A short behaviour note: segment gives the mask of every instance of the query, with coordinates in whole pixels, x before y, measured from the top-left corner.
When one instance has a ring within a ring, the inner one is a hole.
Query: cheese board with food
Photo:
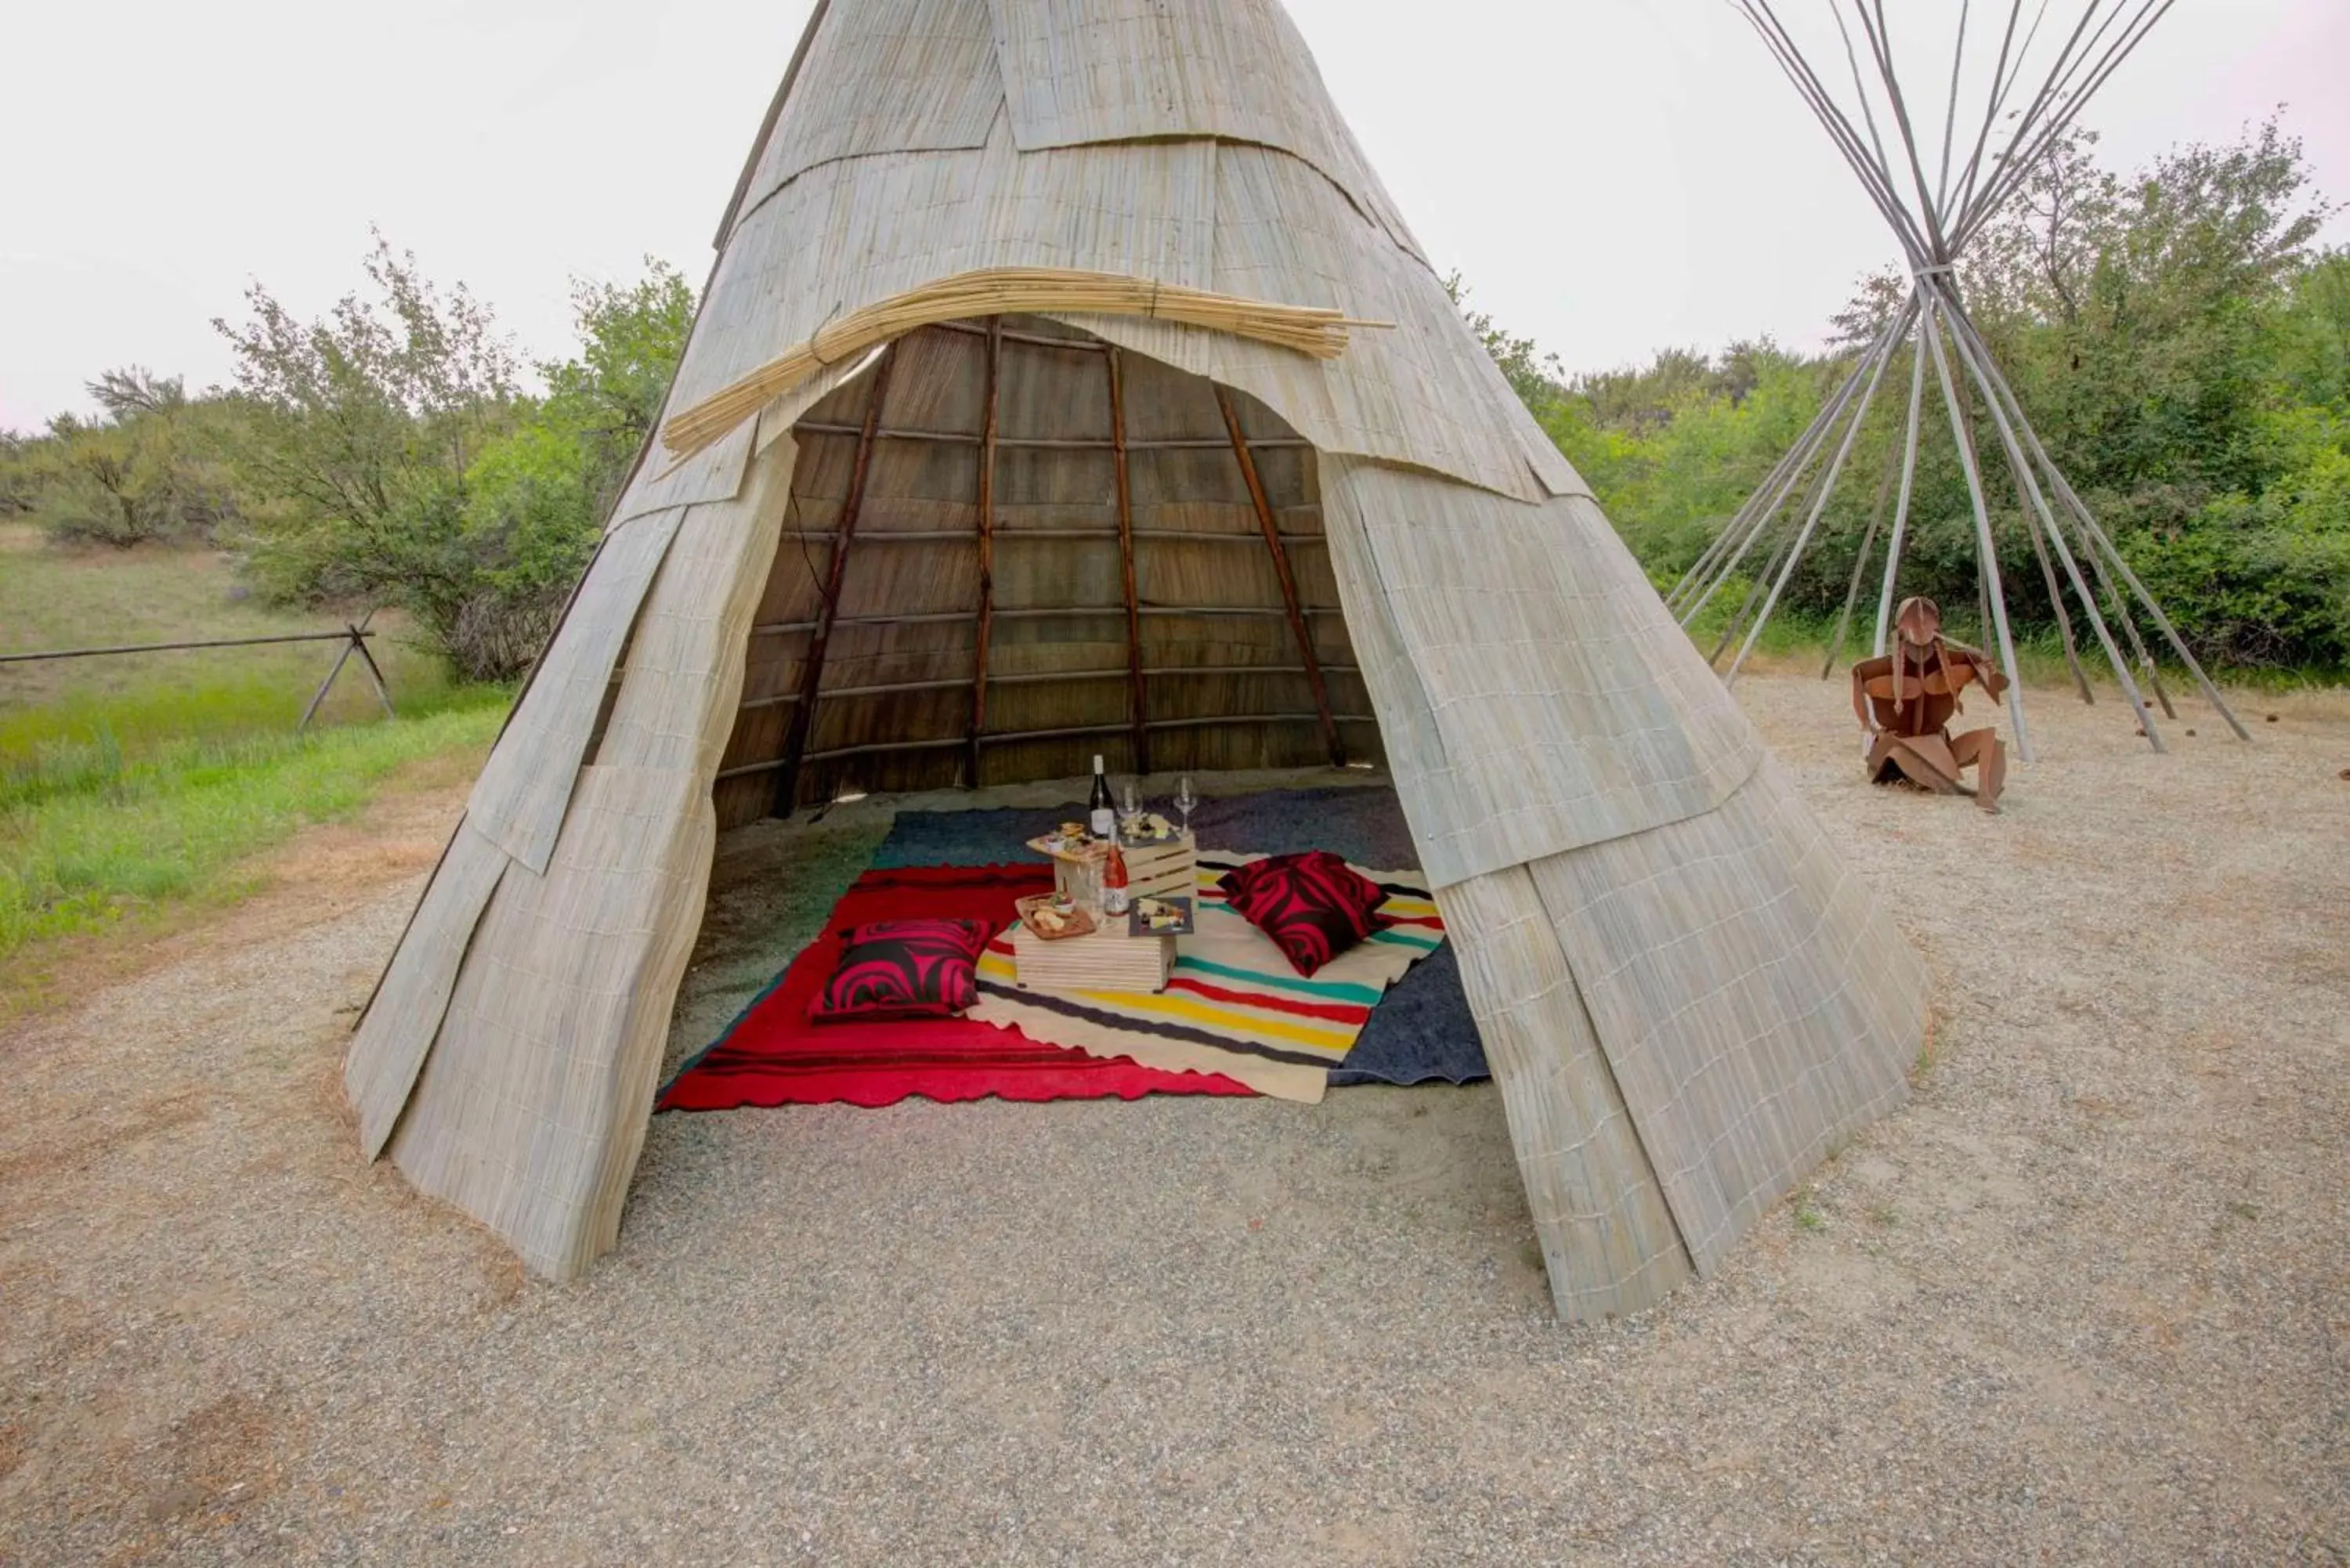
[[[1134,938],[1191,935],[1193,931],[1193,901],[1188,897],[1143,896],[1134,898],[1128,916],[1128,934]]]
[[[1015,910],[1022,923],[1039,939],[1052,940],[1092,934],[1097,926],[1091,912],[1064,894],[1053,893],[1025,897],[1015,901]]]
[[[1107,855],[1107,841],[1093,837],[1082,823],[1063,823],[1059,828],[1026,841],[1028,849],[1054,857],[1057,860],[1096,859]]]

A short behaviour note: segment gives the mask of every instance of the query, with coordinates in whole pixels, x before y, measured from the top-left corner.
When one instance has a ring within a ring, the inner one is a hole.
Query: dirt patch
[[[59,1124],[55,1139],[34,1138],[29,1147],[0,1158],[0,1189],[18,1182],[51,1183],[74,1174],[87,1173],[130,1144],[203,1118],[208,1100],[202,1089],[183,1088],[147,1101],[112,1108],[98,1127]]]
[[[233,1393],[210,1401],[173,1424],[150,1453],[132,1460],[151,1478],[144,1504],[147,1517],[157,1523],[195,1520],[225,1524],[227,1511],[249,1505],[278,1489],[283,1480],[286,1435],[282,1417],[258,1398]]]
[[[1863,784],[1842,691],[1808,680],[1747,679],[1738,693],[1865,875],[1909,890],[1896,912],[1937,973],[1936,1027],[1911,1105],[1856,1139],[1703,1282],[1636,1321],[1570,1329],[1553,1323],[1498,1096],[1489,1087],[1341,1090],[1315,1108],[1258,1100],[826,1108],[655,1118],[617,1251],[577,1283],[530,1280],[484,1231],[358,1158],[338,1076],[348,1027],[463,799],[461,781],[386,796],[364,822],[297,840],[252,901],[89,981],[69,1010],[0,1026],[11,1094],[0,1134],[0,1562],[824,1563],[1352,1561],[2334,1563],[2350,1554],[2350,1379],[2340,1327],[2350,1241],[2350,701],[2305,699],[2243,747],[2203,717],[2169,758],[2151,756],[2117,709],[2038,697],[2039,763],[2014,770],[2006,815]],[[770,973],[828,877],[854,869],[875,831],[848,816],[734,840],[716,877],[705,1012]]]

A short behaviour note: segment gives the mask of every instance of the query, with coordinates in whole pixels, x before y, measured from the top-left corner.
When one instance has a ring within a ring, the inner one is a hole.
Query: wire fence
[[[352,656],[356,655],[387,717],[397,717],[384,674],[367,645],[368,639],[381,634],[369,628],[369,617],[335,630],[227,639],[198,639],[7,653],[0,653],[0,664],[28,663],[110,656],[310,642],[336,642],[341,645],[338,656],[304,710],[296,727],[298,732],[306,731]]]

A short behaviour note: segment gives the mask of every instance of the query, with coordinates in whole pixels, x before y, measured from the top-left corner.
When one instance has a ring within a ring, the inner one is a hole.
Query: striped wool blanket
[[[1246,1096],[1248,1088],[1216,1074],[1164,1072],[1031,1039],[1018,1032],[975,1023],[968,1016],[814,1023],[808,1006],[839,961],[843,929],[869,921],[919,916],[993,920],[1008,929],[1017,898],[1052,889],[1053,870],[1042,862],[1023,865],[876,868],[863,874],[831,912],[825,929],[704,1053],[689,1062],[658,1096],[659,1110],[706,1110],[844,1102],[864,1106],[888,1106],[913,1095],[951,1103],[993,1096],[1017,1101],[1139,1096],[1147,1093]]]
[[[1159,993],[1094,991],[1047,993],[1018,986],[1008,933],[993,944],[980,964],[978,1003],[965,1017],[1018,1032],[1033,1041],[1079,1049],[1097,1057],[1125,1057],[1149,1068],[1222,1075],[1262,1094],[1315,1104],[1323,1097],[1331,1070],[1343,1062],[1386,989],[1444,941],[1442,922],[1419,872],[1358,869],[1389,895],[1379,912],[1391,923],[1307,978],[1299,976],[1279,947],[1226,904],[1216,884],[1226,872],[1258,855],[1201,854],[1193,934],[1179,938],[1170,984]]]

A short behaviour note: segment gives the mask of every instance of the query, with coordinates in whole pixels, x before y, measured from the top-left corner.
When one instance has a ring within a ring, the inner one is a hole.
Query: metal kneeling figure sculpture
[[[1852,672],[1854,710],[1872,736],[1866,760],[1872,783],[1886,784],[1899,778],[1942,794],[1971,794],[1981,810],[1996,813],[2004,778],[2004,747],[1994,729],[1973,730],[1953,736],[1947,726],[1963,710],[1960,694],[1970,684],[1978,684],[1995,700],[2005,691],[2009,681],[1982,652],[1942,639],[1939,607],[1930,599],[1914,596],[1902,601],[1894,618],[1896,634],[1893,652],[1855,664]],[[1978,769],[1978,784],[1969,787],[1960,774],[1970,765]]]

